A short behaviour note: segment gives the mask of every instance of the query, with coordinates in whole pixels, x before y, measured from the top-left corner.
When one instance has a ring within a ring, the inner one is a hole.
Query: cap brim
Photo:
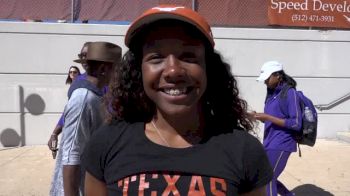
[[[73,62],[80,63],[86,63],[86,60],[81,59],[77,59],[72,61],[75,61]]]
[[[272,73],[265,73],[267,72],[260,74],[260,76],[255,80],[259,82],[264,82],[265,80],[269,78]]]

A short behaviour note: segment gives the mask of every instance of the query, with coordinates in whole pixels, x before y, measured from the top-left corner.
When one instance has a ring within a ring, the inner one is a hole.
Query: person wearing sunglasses
[[[48,143],[47,143],[49,148],[52,152],[53,157],[55,160],[57,150],[58,136],[62,131],[62,130],[64,123],[64,118],[63,114],[62,114],[53,131],[51,135],[50,136]],[[69,69],[65,83],[70,85],[81,75],[80,70],[77,66],[71,66]]]
[[[84,70],[86,71],[86,60],[85,62],[87,55],[88,47],[91,42],[85,42],[80,52],[77,56],[78,56],[78,59],[74,60],[74,62],[81,64]],[[87,76],[86,72],[85,72],[80,75],[79,75],[77,79],[79,80],[80,79],[86,79],[86,75]]]
[[[76,79],[77,79],[78,76],[81,75],[79,68],[76,66],[71,66],[69,69],[68,76],[67,74],[66,84],[70,84]]]
[[[91,42],[88,46],[87,54],[85,59],[80,62],[85,65],[86,79],[76,79],[71,85],[68,94],[68,101],[64,110],[64,125],[62,129],[62,137],[59,145],[60,147],[57,156],[53,179],[51,188],[50,195],[55,196],[61,196],[80,195],[82,194],[84,178],[84,168],[80,167],[80,155],[91,135],[104,121],[104,114],[101,109],[103,98],[103,88],[107,85],[115,67],[119,64],[121,57],[121,49],[118,45],[108,42]]]
[[[52,151],[53,159],[57,158],[56,157],[58,142],[58,137],[62,131],[62,130],[64,123],[64,119],[63,112],[51,135],[47,143],[50,150]],[[86,73],[81,74],[80,69],[76,66],[71,66],[69,69],[68,76],[67,74],[66,84],[72,85],[71,84],[76,80],[85,79],[86,77]],[[78,59],[74,60],[74,62],[79,63],[81,64],[85,71],[86,65],[85,61],[88,48],[88,45],[92,42],[85,42],[82,47],[81,51],[78,55]]]
[[[58,137],[61,133],[64,126],[64,114],[62,111],[62,114],[51,135],[49,139],[47,144],[49,148],[52,152],[53,159],[56,159],[56,156],[58,151]],[[86,72],[82,74],[77,66],[71,66],[69,69],[68,76],[67,74],[66,84],[72,85],[72,83],[78,80],[85,80],[87,76]],[[88,48],[88,47],[91,42],[85,42],[82,47],[81,51],[78,55],[78,59],[74,60],[74,62],[79,63],[81,64],[85,71],[86,69],[86,61],[85,61]],[[54,179],[62,178],[62,175],[59,176],[58,172],[54,172],[53,180],[52,183],[50,193],[52,195],[58,194],[63,191],[62,184],[56,184],[58,183]],[[60,160],[58,161],[56,160],[56,162],[61,162]],[[57,187],[61,187],[62,188],[57,188]],[[59,164],[61,163],[57,163],[55,164]]]
[[[57,146],[58,136],[62,131],[62,130],[64,123],[64,119],[63,114],[62,114],[51,135],[48,142],[49,149],[52,151],[53,158],[55,159],[56,154],[57,150]],[[71,66],[69,69],[67,76],[66,82],[65,83],[70,85],[74,81],[81,75],[79,68],[76,66]]]

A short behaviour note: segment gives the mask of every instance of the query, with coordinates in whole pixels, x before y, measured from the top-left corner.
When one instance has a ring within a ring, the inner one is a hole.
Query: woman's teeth
[[[186,93],[187,88],[184,88],[180,89],[164,89],[164,91],[165,93],[170,95],[172,96],[176,96],[181,95]]]

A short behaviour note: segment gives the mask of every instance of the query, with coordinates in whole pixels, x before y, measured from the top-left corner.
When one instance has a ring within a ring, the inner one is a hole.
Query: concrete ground
[[[289,161],[286,169],[280,178],[281,181],[298,196],[350,196],[350,143],[334,140],[319,139],[314,147],[301,146],[302,153],[302,157],[298,157],[298,153],[293,153]],[[48,195],[54,163],[51,153],[45,145],[40,146],[29,146],[14,148],[10,148],[0,149],[0,196],[46,196]]]

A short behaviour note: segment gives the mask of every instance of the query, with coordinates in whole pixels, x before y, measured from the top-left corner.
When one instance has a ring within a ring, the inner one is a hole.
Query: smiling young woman
[[[102,126],[93,137],[84,152],[83,163],[87,170],[85,185],[86,195],[120,195],[124,194],[167,195],[219,194],[232,195],[265,195],[265,186],[272,177],[272,171],[260,142],[247,132],[253,128],[246,110],[246,102],[240,99],[236,81],[230,71],[229,66],[214,49],[214,42],[209,25],[199,14],[187,8],[180,6],[165,5],[149,9],[130,26],[125,38],[125,43],[129,48],[123,58],[122,65],[118,67],[107,94],[107,107],[113,110],[109,124]]]

